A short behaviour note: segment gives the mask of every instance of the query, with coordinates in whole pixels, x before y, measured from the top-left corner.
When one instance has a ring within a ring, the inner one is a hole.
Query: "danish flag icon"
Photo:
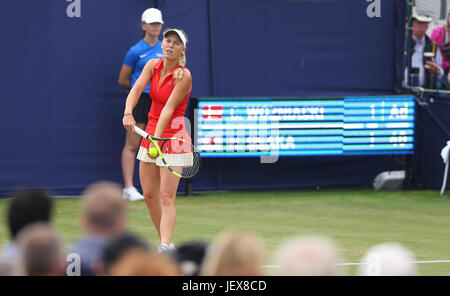
[[[223,117],[223,106],[204,106],[203,109],[203,119],[222,119]]]

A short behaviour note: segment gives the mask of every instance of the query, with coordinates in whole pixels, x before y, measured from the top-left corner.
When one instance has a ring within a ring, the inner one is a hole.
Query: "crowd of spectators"
[[[65,248],[60,235],[52,224],[53,200],[47,192],[34,189],[19,189],[10,200],[7,211],[7,224],[11,240],[4,246],[0,259],[0,275],[49,276],[54,275],[109,276],[261,276],[265,275],[284,276],[333,276],[346,275],[338,246],[331,238],[316,236],[307,236],[293,237],[282,243],[273,256],[267,256],[262,239],[256,235],[241,230],[227,229],[219,234],[212,242],[193,240],[180,245],[176,249],[160,254],[147,242],[129,231],[126,219],[126,203],[122,195],[122,188],[117,184],[110,182],[97,182],[88,187],[82,195],[81,231],[83,236],[71,246]],[[414,255],[405,247],[397,243],[384,243],[370,248],[361,260],[358,270],[358,275],[387,275],[410,276],[417,274]]]

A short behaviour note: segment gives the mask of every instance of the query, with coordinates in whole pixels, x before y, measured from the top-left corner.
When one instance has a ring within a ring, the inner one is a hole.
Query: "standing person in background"
[[[126,56],[119,75],[118,83],[128,91],[132,88],[139,77],[146,63],[151,59],[162,58],[162,54],[161,41],[158,39],[162,29],[163,22],[161,13],[158,9],[152,8],[145,10],[141,17],[142,23],[143,37],[140,41],[130,48]],[[135,157],[141,140],[139,135],[128,131],[123,149],[121,159],[124,182],[124,198],[134,201],[137,200],[143,200],[143,196],[138,192],[133,183],[133,179],[135,164]],[[151,99],[149,94],[150,84],[148,84],[142,93],[133,111],[133,115],[136,121],[137,126],[144,130],[148,120],[148,115],[151,105]]]
[[[405,69],[405,77],[408,85],[413,86],[418,86],[430,89],[434,89],[439,88],[438,81],[442,81],[444,71],[441,66],[442,62],[441,52],[435,42],[430,39],[426,34],[429,24],[432,20],[432,18],[427,16],[418,14],[415,8],[413,8],[412,19],[412,44],[411,48],[412,52],[411,57],[411,70]],[[409,81],[407,76],[413,73],[417,77],[417,81]],[[432,55],[427,58],[426,54]]]

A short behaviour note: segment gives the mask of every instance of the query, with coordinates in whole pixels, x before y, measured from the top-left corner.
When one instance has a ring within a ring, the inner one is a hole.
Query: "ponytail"
[[[178,69],[175,70],[174,74],[174,78],[179,79],[181,79],[184,73],[183,68],[186,64],[186,56],[184,52],[183,52],[180,57],[178,61]]]

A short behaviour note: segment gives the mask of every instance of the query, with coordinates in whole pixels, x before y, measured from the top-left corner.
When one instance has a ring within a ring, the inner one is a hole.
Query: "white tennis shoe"
[[[123,196],[125,200],[126,199],[130,201],[135,201],[144,200],[144,198],[142,194],[141,195],[133,185],[132,187],[124,188],[123,192]]]
[[[168,245],[164,243],[162,244],[158,247],[157,252],[160,253],[172,252],[176,250],[176,249],[173,244],[174,243],[170,243],[170,245]]]

